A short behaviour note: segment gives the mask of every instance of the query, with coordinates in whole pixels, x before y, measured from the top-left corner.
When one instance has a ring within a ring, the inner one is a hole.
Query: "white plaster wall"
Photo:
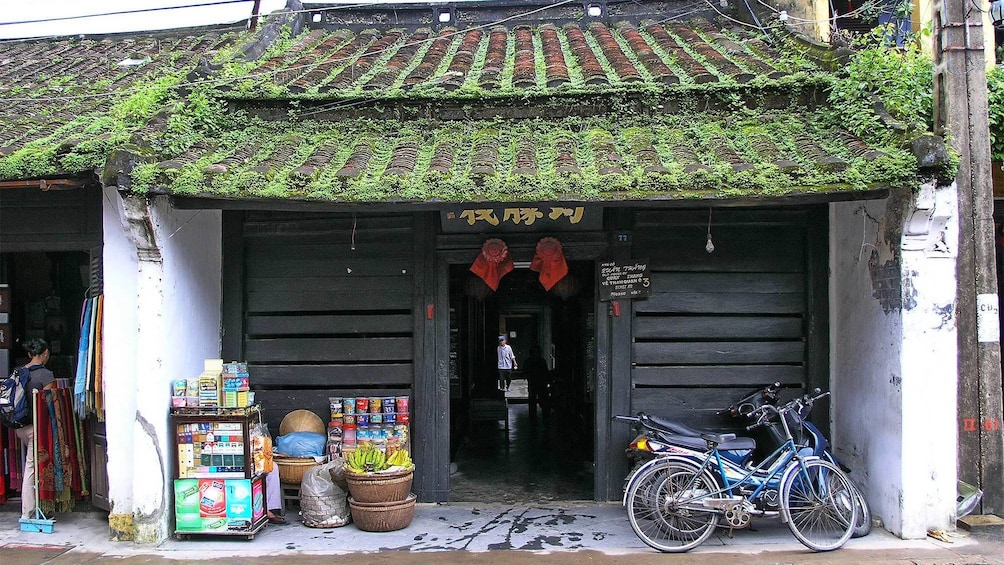
[[[103,267],[104,284],[103,327],[103,350],[102,364],[106,411],[109,498],[112,514],[133,514],[133,451],[132,428],[136,412],[136,377],[135,373],[137,342],[137,271],[138,267],[136,251],[127,236],[128,231],[124,225],[121,199],[114,187],[107,187],[103,193]]]
[[[902,199],[832,204],[831,211],[831,334],[833,406],[833,444],[838,458],[853,469],[852,477],[863,489],[875,515],[882,518],[887,529],[904,538],[925,538],[927,530],[947,528],[954,524],[956,480],[956,400],[957,394],[956,333],[954,320],[957,215],[954,188],[927,186]],[[882,277],[897,274],[901,279],[901,308],[875,297]],[[900,259],[895,261],[894,246],[899,247]]]
[[[875,246],[878,221],[885,215],[886,201],[833,203],[830,210],[831,236],[831,278],[830,282],[831,340],[832,442],[837,459],[852,469],[851,478],[863,491],[874,515],[881,517],[889,529],[903,520],[898,495],[902,490],[902,462],[899,456],[902,424],[902,401],[899,388],[902,324],[897,312],[886,313],[874,296],[868,261]]]
[[[110,497],[114,514],[132,514],[135,542],[158,543],[169,537],[172,519],[170,489],[175,459],[169,421],[171,381],[199,376],[205,359],[220,357],[222,225],[222,212],[176,210],[163,198],[149,204],[149,222],[159,254],[137,249],[137,241],[131,236],[121,198],[114,187],[104,190],[105,347],[104,361],[107,407]]]
[[[141,380],[141,393],[137,401],[137,426],[136,433],[137,473],[145,471],[146,480],[137,483],[135,491],[137,526],[137,541],[157,543],[168,537],[172,518],[170,493],[175,461],[168,415],[172,381],[197,377],[202,371],[205,359],[220,357],[220,341],[222,290],[221,268],[222,260],[222,212],[208,210],[194,211],[173,209],[165,198],[160,198],[151,207],[151,216],[162,260],[156,283],[160,296],[149,297],[161,303],[159,312],[152,311],[140,322],[151,326],[139,330],[144,334],[156,333],[159,351],[149,353],[158,357],[155,364],[147,362],[146,367],[154,372]]]

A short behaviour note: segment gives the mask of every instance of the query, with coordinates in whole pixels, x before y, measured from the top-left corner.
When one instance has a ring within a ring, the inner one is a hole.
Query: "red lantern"
[[[491,238],[484,243],[482,250],[469,270],[477,275],[493,290],[497,290],[500,279],[514,269],[512,258],[504,241],[497,238]]]
[[[539,280],[546,290],[550,290],[556,283],[568,274],[568,268],[560,242],[554,237],[544,237],[537,244],[535,254],[529,268],[540,273]]]

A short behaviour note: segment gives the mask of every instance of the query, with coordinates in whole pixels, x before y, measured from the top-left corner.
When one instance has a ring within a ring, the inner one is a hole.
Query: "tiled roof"
[[[827,73],[797,58],[790,59],[740,30],[720,30],[705,19],[620,21],[574,21],[443,29],[382,26],[309,29],[302,33],[211,31],[163,36],[130,35],[116,38],[0,43],[0,180],[80,175],[102,168],[116,150],[115,167],[137,163],[130,179],[135,189],[214,198],[314,200],[340,202],[603,200],[750,197],[864,189],[909,184],[918,171],[914,157],[894,147],[873,147],[839,129],[831,129],[812,106],[798,103],[829,79]],[[793,104],[767,99],[783,91]],[[248,63],[237,54],[264,53]],[[229,97],[231,105],[215,102],[213,96]],[[730,114],[739,100],[748,106]]]
[[[72,155],[75,151],[88,152],[97,148],[115,145],[114,141],[128,138],[128,134],[144,125],[154,111],[161,110],[156,100],[147,100],[141,88],[150,86],[169,75],[183,75],[195,67],[200,58],[212,58],[218,50],[232,43],[239,35],[233,30],[204,30],[191,34],[134,34],[94,39],[67,39],[0,42],[0,157],[4,157],[34,142],[47,141],[54,146],[52,159],[65,159],[68,165],[61,170],[67,173],[81,173]],[[32,177],[47,171],[22,170],[8,162],[9,171],[0,163],[0,178]]]
[[[538,120],[443,122],[382,122],[362,119],[337,122],[258,122],[217,139],[208,139],[177,158],[141,167],[134,176],[143,188],[190,196],[248,199],[292,199],[355,202],[400,201],[531,201],[554,198],[569,200],[607,200],[757,196],[887,187],[901,182],[913,163],[912,155],[893,149],[878,150],[840,131],[821,127],[815,115],[773,111],[745,119],[713,114],[678,116]]]
[[[552,93],[563,90],[595,92],[656,86],[663,88],[705,84],[744,85],[759,77],[769,83],[802,71],[820,72],[813,66],[794,67],[776,50],[740,29],[724,31],[699,18],[685,22],[645,20],[635,23],[625,20],[609,24],[598,21],[557,24],[477,26],[460,30],[450,27],[440,29],[373,28],[356,32],[346,28],[312,30],[292,39],[290,48],[260,59],[253,66],[240,68],[234,77],[249,76],[269,84],[270,88],[249,88],[246,81],[237,80],[228,95],[235,98],[286,97],[328,98],[401,96],[446,98],[467,95]]]

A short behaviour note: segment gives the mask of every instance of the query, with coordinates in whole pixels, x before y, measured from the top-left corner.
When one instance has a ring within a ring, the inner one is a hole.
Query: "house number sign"
[[[997,294],[990,293],[977,295],[977,321],[978,343],[991,343],[1000,341],[1000,326],[998,296]]]

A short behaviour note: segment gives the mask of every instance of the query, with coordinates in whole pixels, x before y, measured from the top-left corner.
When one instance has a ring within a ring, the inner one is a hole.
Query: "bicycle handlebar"
[[[814,388],[812,397],[807,393],[801,397],[795,398],[779,407],[768,404],[764,404],[751,412],[747,415],[751,417],[756,416],[756,421],[751,425],[745,428],[749,431],[766,424],[772,415],[781,416],[793,410],[800,414],[803,408],[810,407],[818,400],[830,394],[830,392],[823,392],[818,388]]]

